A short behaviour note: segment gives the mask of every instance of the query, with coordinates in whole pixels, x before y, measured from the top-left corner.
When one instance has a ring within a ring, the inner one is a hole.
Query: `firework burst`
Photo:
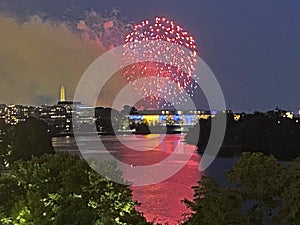
[[[124,68],[124,76],[127,81],[133,84],[138,91],[145,97],[155,100],[168,98],[174,101],[180,101],[184,100],[183,96],[176,100],[177,93],[186,93],[192,97],[194,93],[193,89],[198,87],[194,85],[192,77],[193,71],[195,70],[194,66],[196,62],[197,51],[194,38],[180,26],[175,24],[174,22],[163,17],[156,17],[153,21],[145,20],[140,23],[135,25],[132,32],[127,35],[125,39],[124,52],[123,56],[125,62],[132,60],[141,62],[132,64]],[[146,45],[141,48],[137,47],[134,43],[142,41]],[[159,41],[158,44],[148,44],[148,41]],[[140,78],[145,78],[149,78],[147,83],[146,81],[139,82]],[[176,85],[176,89],[170,87],[171,83]],[[159,62],[158,58],[163,58],[164,63]],[[169,48],[170,44],[178,47],[173,48]],[[183,51],[182,47],[183,47],[190,51]]]

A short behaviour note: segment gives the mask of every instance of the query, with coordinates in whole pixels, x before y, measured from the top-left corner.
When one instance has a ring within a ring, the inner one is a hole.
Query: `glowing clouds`
[[[98,56],[104,52],[104,48],[88,40],[83,41],[80,37],[73,32],[63,23],[44,21],[35,15],[30,20],[23,23],[19,23],[13,18],[1,16],[0,19],[0,83],[0,102],[20,104],[38,104],[53,103],[57,101],[58,97],[58,90],[61,84],[65,84],[69,94],[73,93],[78,81],[88,65]],[[84,23],[80,23],[82,28]],[[66,97],[72,98],[71,95]]]

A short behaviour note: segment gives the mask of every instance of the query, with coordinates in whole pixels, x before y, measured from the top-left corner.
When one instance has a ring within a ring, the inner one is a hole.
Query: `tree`
[[[136,204],[132,199],[132,194],[128,186],[111,182],[94,171],[89,166],[85,161],[66,153],[59,152],[53,155],[44,155],[39,158],[34,157],[29,161],[18,161],[13,164],[9,173],[2,173],[0,177],[0,198],[1,202],[0,213],[1,217],[0,222],[4,224],[61,225],[102,225],[149,224],[134,208]]]
[[[122,111],[120,112],[124,115],[130,115],[128,114],[133,115],[139,114],[138,113],[138,111],[136,107],[127,105],[124,105]]]
[[[197,145],[200,152],[204,152],[205,149],[208,142],[211,130],[211,117],[207,119],[200,119],[199,122],[192,128],[188,130],[190,131],[186,134],[185,138],[186,142],[190,144]]]
[[[4,120],[0,120],[0,168],[4,166],[6,164],[8,145],[9,147],[9,134],[8,136],[9,129],[9,125],[4,122]]]
[[[2,161],[1,159],[2,166],[7,166],[17,160],[21,159],[26,160],[30,160],[34,156],[41,156],[46,153],[55,153],[51,141],[51,137],[47,131],[47,125],[42,121],[32,118],[28,118],[25,122],[17,124],[16,126],[12,126],[5,124],[0,124],[0,128],[5,132],[0,135],[0,139],[2,140],[2,144],[0,147]]]
[[[262,153],[254,153],[244,152],[242,155],[240,160],[231,171],[229,171],[227,176],[230,183],[234,184],[236,188],[241,194],[245,204],[247,204],[248,216],[252,221],[264,224],[266,222],[270,223],[274,214],[274,210],[281,205],[280,199],[285,183],[286,169],[276,160],[274,156],[267,156]],[[258,219],[257,215],[258,210],[260,216]]]
[[[277,216],[275,216],[274,221],[276,224],[283,225],[296,225],[300,224],[300,157],[289,163],[287,173],[285,177],[284,188],[282,194],[281,193],[282,199],[282,204],[281,209],[279,212]]]
[[[268,156],[261,153],[243,153],[238,163],[227,173],[228,183],[227,187],[220,187],[212,178],[202,177],[197,186],[193,187],[195,192],[193,201],[184,201],[194,212],[184,225],[221,224],[247,224],[251,225],[264,224],[272,224],[293,225],[300,224],[300,157],[287,165],[282,164],[272,156]]]
[[[203,176],[198,183],[198,186],[193,187],[194,191],[194,202],[192,202],[184,199],[184,203],[191,209],[196,212],[186,221],[182,225],[216,225],[239,224],[248,224],[247,219],[240,210],[242,203],[242,197],[232,190],[228,189],[223,189],[211,178]]]
[[[105,132],[109,134],[114,135],[117,130],[118,130],[122,116],[120,112],[119,112],[115,109],[109,108],[97,107],[95,110],[95,114],[97,131],[100,132]]]

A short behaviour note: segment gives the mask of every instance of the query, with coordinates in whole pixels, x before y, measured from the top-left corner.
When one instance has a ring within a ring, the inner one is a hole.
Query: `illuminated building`
[[[241,117],[241,115],[239,114],[234,114],[234,119],[235,121],[239,121]]]
[[[93,107],[91,107],[80,104],[81,105],[77,105],[74,112],[76,114],[74,115],[76,119],[76,124],[73,124],[74,127],[81,127],[86,126],[86,127],[90,126],[95,127],[95,120],[96,122],[95,113],[95,108]]]
[[[28,106],[18,105],[9,105],[3,110],[5,110],[5,114],[4,119],[6,123],[13,125],[15,125],[20,122],[24,122],[29,116],[28,111],[29,107]]]
[[[294,116],[292,112],[286,111],[288,112],[285,112],[282,116],[282,117],[290,119],[293,119]]]
[[[207,119],[210,117],[214,116],[208,111],[180,111],[160,110],[142,110],[144,111],[139,111],[138,114],[134,115],[130,115],[128,116],[130,123],[131,124],[136,123],[134,124],[145,122],[150,126],[168,126],[170,125],[186,127],[193,126],[200,120],[198,119]]]

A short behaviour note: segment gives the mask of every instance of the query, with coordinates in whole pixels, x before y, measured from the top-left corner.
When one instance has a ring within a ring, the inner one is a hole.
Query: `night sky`
[[[174,0],[170,1],[153,0],[149,1],[113,1],[59,0],[28,0],[24,1],[12,0],[0,0],[0,95],[0,103],[41,104],[45,103],[52,104],[56,101],[60,85],[64,82],[70,98],[80,76],[87,66],[105,49],[94,49],[77,39],[76,34],[68,32],[64,33],[58,30],[63,28],[56,23],[77,22],[84,17],[85,12],[92,9],[105,17],[114,7],[120,11],[120,18],[125,21],[136,23],[144,19],[163,16],[175,21],[187,30],[195,37],[200,56],[209,66],[213,71],[223,90],[228,110],[241,111],[269,110],[277,107],[294,111],[300,109],[300,100],[298,96],[300,80],[300,59],[299,55],[300,25],[300,1],[296,0],[278,1],[280,0],[226,1],[219,0],[201,1],[197,0],[185,1]],[[61,55],[55,49],[65,50],[64,55],[55,63],[56,55]],[[65,35],[74,42],[64,42],[59,39],[59,35]],[[49,61],[53,56],[54,67],[49,67]],[[70,69],[70,65],[76,64],[79,60],[82,65],[73,65],[77,68]],[[36,47],[40,41],[46,44]],[[32,15],[42,19],[33,20]],[[39,29],[43,31],[43,37],[38,37],[42,33]],[[63,73],[75,75],[66,75],[62,78]],[[42,60],[37,64],[38,59]],[[64,65],[68,65],[64,70]]]

